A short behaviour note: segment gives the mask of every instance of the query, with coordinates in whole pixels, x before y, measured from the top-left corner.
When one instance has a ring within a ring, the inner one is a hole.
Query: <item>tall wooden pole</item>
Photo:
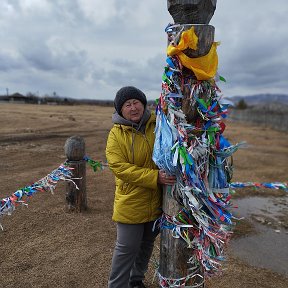
[[[209,51],[214,41],[214,27],[208,24],[212,17],[216,8],[216,0],[167,0],[168,10],[176,24],[180,24],[176,29],[181,32],[189,29],[194,25],[195,32],[198,37],[198,42],[197,49],[193,50],[189,48],[182,52],[191,58],[196,58],[206,55]],[[184,280],[186,287],[204,287],[203,280],[203,272],[200,267],[191,267],[189,260],[191,254],[187,248],[187,244],[180,238],[174,238],[170,229],[163,229],[161,234],[160,247],[160,262],[159,271],[160,275],[167,279],[185,279],[186,276],[196,273],[195,277]],[[163,212],[168,215],[172,216],[177,214],[183,207],[171,196],[170,187],[165,187],[163,198]],[[184,88],[182,92],[183,96],[182,105],[182,109],[186,116],[187,122],[192,124],[197,121],[197,112],[195,107],[191,106],[190,92]],[[183,66],[182,74],[198,81],[192,71]],[[203,94],[198,98],[204,98],[207,96]]]

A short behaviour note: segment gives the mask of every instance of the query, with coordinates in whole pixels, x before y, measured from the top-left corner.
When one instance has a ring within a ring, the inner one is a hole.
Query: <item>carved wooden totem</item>
[[[189,29],[193,26],[198,37],[198,44],[196,50],[188,48],[182,52],[190,58],[195,58],[203,56],[209,52],[214,41],[214,34],[215,30],[213,26],[208,25],[213,15],[216,8],[216,0],[167,0],[168,10],[172,17],[175,23],[175,28],[180,34]],[[189,264],[189,258],[191,255],[186,243],[181,239],[174,238],[170,230],[164,229],[161,234],[160,261],[159,274],[168,279],[177,279],[184,278],[188,275],[195,272],[199,275],[186,281],[185,287],[204,287],[203,280],[203,272],[200,267],[194,267]],[[191,106],[190,90],[184,88],[182,92],[183,97],[182,102],[182,109],[186,116],[187,122],[193,124],[197,119],[197,112],[195,107]],[[165,186],[163,200],[163,212],[171,216],[175,215],[182,207],[173,198],[169,192],[169,188]],[[184,67],[182,69],[182,75],[189,77],[197,81],[197,79],[191,70]],[[205,93],[198,98],[205,98]],[[169,43],[169,34],[168,41]]]

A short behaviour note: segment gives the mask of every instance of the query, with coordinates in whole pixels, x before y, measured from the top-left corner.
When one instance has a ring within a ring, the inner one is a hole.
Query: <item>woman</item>
[[[145,94],[140,90],[132,86],[128,86],[120,89],[117,93],[114,101],[115,111],[112,117],[114,125],[109,134],[107,142],[106,153],[108,164],[115,176],[116,186],[113,215],[112,218],[117,224],[117,239],[112,261],[112,265],[108,285],[109,288],[125,288],[132,287],[137,288],[146,287],[143,283],[145,271],[147,271],[149,260],[151,256],[155,239],[158,233],[153,227],[154,222],[161,214],[161,189],[159,184],[165,184],[170,185],[175,182],[175,177],[165,175],[165,171],[159,171],[154,163],[152,159],[152,154],[154,142],[155,115],[150,112],[147,108],[147,100]]]

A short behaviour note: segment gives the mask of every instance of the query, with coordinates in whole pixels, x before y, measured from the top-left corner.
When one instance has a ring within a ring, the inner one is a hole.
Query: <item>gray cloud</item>
[[[0,54],[0,72],[10,73],[10,71],[14,71],[18,69],[20,69],[24,67],[24,63],[21,63],[21,61],[17,56],[9,54],[9,52],[5,51],[1,51]]]
[[[288,40],[287,27],[288,21],[286,16],[288,12],[288,1],[277,1],[277,5],[268,0],[260,1],[227,1],[218,1],[218,5],[213,21],[213,23],[216,28],[216,35],[220,38],[221,44],[218,49],[219,55],[219,71],[226,76],[228,82],[226,86],[229,94],[246,94],[274,92],[287,94],[287,83],[286,79],[288,75],[288,61],[286,55]]]
[[[113,0],[64,0],[60,1],[44,0],[1,0],[0,5],[0,27],[1,35],[0,72],[1,81],[0,94],[4,94],[7,86],[11,92],[39,91],[40,95],[55,91],[60,95],[71,97],[96,98],[113,98],[116,91],[123,85],[134,85],[144,90],[150,99],[158,97],[161,89],[161,77],[165,63],[166,43],[165,27],[171,20],[165,1],[148,0],[144,1],[125,0],[121,1]],[[222,42],[218,48],[219,62],[219,73],[227,79],[227,83],[222,85],[223,95],[248,94],[263,92],[287,93],[288,60],[286,54],[288,43],[288,34],[286,30],[288,26],[288,2],[284,0],[277,0],[277,4],[269,0],[258,1],[244,0],[222,0],[217,2],[217,8],[211,22],[216,28],[215,40]]]

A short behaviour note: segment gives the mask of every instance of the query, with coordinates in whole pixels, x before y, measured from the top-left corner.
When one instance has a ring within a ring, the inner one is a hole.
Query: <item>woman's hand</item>
[[[171,185],[175,184],[176,181],[176,177],[175,176],[171,176],[167,175],[165,171],[163,170],[159,170],[158,173],[158,183],[162,185]]]

